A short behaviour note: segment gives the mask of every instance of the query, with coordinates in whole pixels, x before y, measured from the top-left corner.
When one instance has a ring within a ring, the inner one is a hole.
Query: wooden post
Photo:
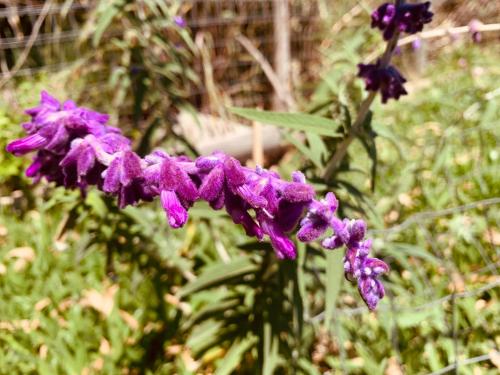
[[[274,35],[274,45],[275,49],[274,62],[274,70],[280,82],[281,87],[286,91],[287,97],[291,97],[291,58],[290,25],[290,19],[289,4],[288,0],[273,0],[273,13]],[[281,100],[275,95],[273,99],[273,109],[278,110],[287,110],[288,105]]]

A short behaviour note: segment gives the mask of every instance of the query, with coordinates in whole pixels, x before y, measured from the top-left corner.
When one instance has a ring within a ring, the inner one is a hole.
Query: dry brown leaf
[[[452,272],[451,279],[452,279],[449,285],[448,284],[448,289],[453,292],[456,292],[461,293],[465,291],[465,282],[462,276],[458,273],[454,272],[453,274]]]
[[[25,246],[27,247],[18,247],[11,250],[7,253],[7,257],[10,258],[16,258],[23,259],[27,261],[33,261],[35,257],[35,251],[30,247]]]
[[[410,208],[413,206],[413,200],[411,196],[409,194],[405,193],[401,193],[398,197],[398,201],[404,206]]]
[[[392,357],[388,359],[388,365],[385,371],[385,375],[403,375],[403,372],[401,367],[397,359],[398,358]]]
[[[490,229],[486,231],[485,231],[483,235],[484,240],[494,246],[500,246],[500,232],[494,229]]]
[[[0,330],[4,330],[12,332],[13,331],[21,329],[25,332],[28,333],[32,331],[37,329],[40,325],[40,321],[37,319],[31,320],[25,319],[21,319],[23,320],[5,321],[0,321]]]
[[[191,306],[188,303],[182,302],[175,296],[170,294],[166,294],[163,299],[168,303],[178,308],[184,313],[188,315],[192,312]]]
[[[136,330],[139,328],[139,324],[135,317],[126,311],[122,310],[119,310],[119,313],[121,317],[125,322],[132,330]]]
[[[93,362],[91,366],[94,370],[98,371],[102,370],[103,366],[104,366],[104,362],[103,358],[98,357],[94,362]]]
[[[46,359],[48,352],[48,347],[44,344],[42,344],[39,349],[39,355],[41,359]]]
[[[119,287],[115,284],[109,287],[102,293],[94,289],[82,291],[84,296],[80,299],[80,305],[85,307],[89,307],[93,308],[101,313],[107,317],[111,314],[114,306],[114,297]]]
[[[111,349],[109,341],[104,338],[101,338],[100,346],[99,348],[99,352],[104,355],[108,355],[111,351]]]
[[[36,303],[35,306],[34,305],[36,311],[40,311],[44,309],[46,307],[50,305],[51,301],[51,299],[47,297],[46,297]]]
[[[193,359],[189,350],[185,350],[181,353],[181,357],[187,370],[190,371],[196,371],[200,365],[198,362]]]
[[[17,272],[19,272],[25,269],[28,263],[28,261],[24,259],[20,258],[18,260],[17,258],[14,264],[14,270]]]
[[[73,302],[72,298],[68,298],[66,299],[65,299],[59,303],[58,308],[59,311],[64,311],[66,310],[74,304],[74,300]]]
[[[166,354],[169,355],[174,356],[180,354],[182,350],[182,346],[180,345],[169,345],[165,350]]]
[[[495,350],[492,350],[489,352],[489,356],[492,363],[499,369],[500,369],[500,352]]]

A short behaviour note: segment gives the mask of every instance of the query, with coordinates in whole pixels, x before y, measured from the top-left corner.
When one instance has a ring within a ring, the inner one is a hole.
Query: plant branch
[[[362,102],[355,120],[346,137],[337,147],[333,156],[327,163],[323,177],[325,180],[329,180],[344,158],[350,145],[359,133],[366,119],[369,109],[375,98],[377,93],[376,91],[371,91],[367,98]],[[386,49],[381,58],[381,68],[387,67],[389,63],[399,38],[399,32],[397,29],[393,36],[386,45]],[[405,1],[396,1],[397,6],[401,5]]]

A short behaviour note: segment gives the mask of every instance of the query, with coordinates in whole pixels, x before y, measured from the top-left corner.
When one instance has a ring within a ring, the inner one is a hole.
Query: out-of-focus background
[[[185,228],[171,231],[158,204],[146,204],[119,211],[101,194],[92,190],[85,198],[43,182],[34,185],[23,175],[30,158],[17,158],[0,151],[0,373],[41,374],[228,374],[232,373],[369,374],[497,374],[500,368],[500,226],[500,3],[486,0],[434,0],[434,20],[417,39],[403,39],[395,63],[407,77],[409,96],[383,106],[376,100],[373,123],[377,164],[364,155],[362,143],[352,144],[350,169],[337,176],[335,191],[347,214],[367,219],[377,255],[387,261],[393,269],[385,281],[388,294],[375,313],[367,311],[353,287],[343,280],[340,269],[315,248],[300,248],[298,262],[272,263],[267,246],[253,243],[224,214],[196,205]],[[339,104],[363,95],[362,84],[355,77],[357,63],[373,60],[384,46],[378,33],[370,29],[370,12],[380,1],[279,0],[103,1],[5,1],[0,1],[0,148],[22,135],[23,109],[36,104],[43,88],[60,99],[71,98],[84,106],[111,113],[112,122],[134,139],[135,148],[143,155],[159,145],[172,153],[205,154],[221,148],[249,165],[264,164],[288,177],[293,170],[321,168],[329,143],[308,136],[305,148],[303,135],[263,124],[246,122],[229,114],[230,106],[321,113],[339,113]],[[473,33],[468,26],[481,23],[483,32]]]

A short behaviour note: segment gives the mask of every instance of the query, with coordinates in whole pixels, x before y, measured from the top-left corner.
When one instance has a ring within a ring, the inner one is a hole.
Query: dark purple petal
[[[244,184],[234,189],[234,193],[238,194],[247,203],[254,208],[262,208],[266,206],[267,202],[266,198],[262,196],[257,194],[250,186]]]
[[[391,66],[382,69],[380,61],[375,64],[358,64],[359,71],[358,76],[364,79],[366,86],[366,90],[371,91],[380,91],[382,96],[382,102],[386,103],[390,98],[399,99],[402,95],[406,95],[407,93],[403,86],[406,81],[395,67]]]
[[[47,143],[47,139],[43,137],[38,134],[35,134],[19,139],[9,143],[6,148],[7,151],[15,155],[22,155],[39,149]]]
[[[351,227],[350,234],[350,241],[358,242],[362,240],[364,238],[366,231],[366,224],[364,221],[360,220],[355,220]]]
[[[30,166],[27,168],[25,173],[27,177],[34,177],[38,174],[40,170],[43,165],[42,161],[40,158],[36,157]]]
[[[339,248],[344,245],[344,244],[340,237],[339,237],[335,235],[324,239],[322,242],[322,246],[325,248],[330,250]]]
[[[383,36],[385,40],[391,39],[396,30],[412,34],[422,31],[423,25],[432,21],[433,13],[429,11],[430,5],[430,1],[419,4],[405,4],[396,7],[394,4],[386,3],[382,5],[372,13],[372,27],[377,28],[383,31]]]
[[[206,201],[210,202],[216,199],[220,196],[224,185],[224,171],[222,165],[216,165],[212,170],[203,180],[202,184],[199,189],[200,197]]]
[[[239,161],[232,157],[229,156],[224,159],[224,170],[226,179],[230,188],[235,189],[240,186],[246,182],[246,177],[244,173],[243,169]]]
[[[77,161],[77,170],[78,176],[83,176],[87,174],[93,167],[95,163],[95,155],[93,149],[90,147],[85,147],[85,149],[80,153],[78,158]]]
[[[370,310],[374,310],[380,300],[384,297],[385,293],[384,287],[380,281],[374,278],[368,277],[364,277],[359,280],[358,287],[361,296],[367,305]]]
[[[367,276],[377,276],[384,273],[388,273],[389,271],[389,266],[383,261],[377,258],[366,258],[362,265],[363,269],[362,272]]]
[[[325,233],[329,226],[328,222],[321,220],[311,220],[306,218],[300,228],[297,234],[297,238],[302,242],[309,242],[313,241],[317,239]]]
[[[161,201],[162,206],[166,212],[169,224],[173,228],[178,228],[183,226],[186,222],[188,218],[188,214],[186,210],[182,205],[177,196],[174,192],[170,191],[163,190],[160,195]]]
[[[142,174],[141,161],[137,154],[131,151],[126,151],[121,159],[121,163],[120,180],[121,184],[125,186],[129,185],[133,179],[140,177]]]
[[[105,175],[103,189],[106,192],[111,193],[115,193],[119,190],[120,186],[120,166],[121,162],[120,162],[119,158],[115,158],[106,170]]]
[[[286,235],[279,227],[275,222],[267,218],[263,218],[259,221],[264,232],[269,236],[272,246],[275,251],[276,255],[279,259],[295,259],[297,255],[295,244]]]
[[[262,239],[263,235],[262,229],[261,229],[247,211],[245,207],[245,203],[241,199],[241,198],[227,191],[226,190],[225,197],[225,201],[226,209],[228,213],[231,217],[234,223],[240,224],[244,227],[245,231],[248,236],[254,236],[258,238],[258,239]]]
[[[282,231],[286,233],[291,231],[295,229],[300,219],[303,215],[304,210],[306,207],[307,203],[305,202],[294,203],[283,200],[279,200],[279,206],[278,211],[276,215],[276,221],[280,227]]]

